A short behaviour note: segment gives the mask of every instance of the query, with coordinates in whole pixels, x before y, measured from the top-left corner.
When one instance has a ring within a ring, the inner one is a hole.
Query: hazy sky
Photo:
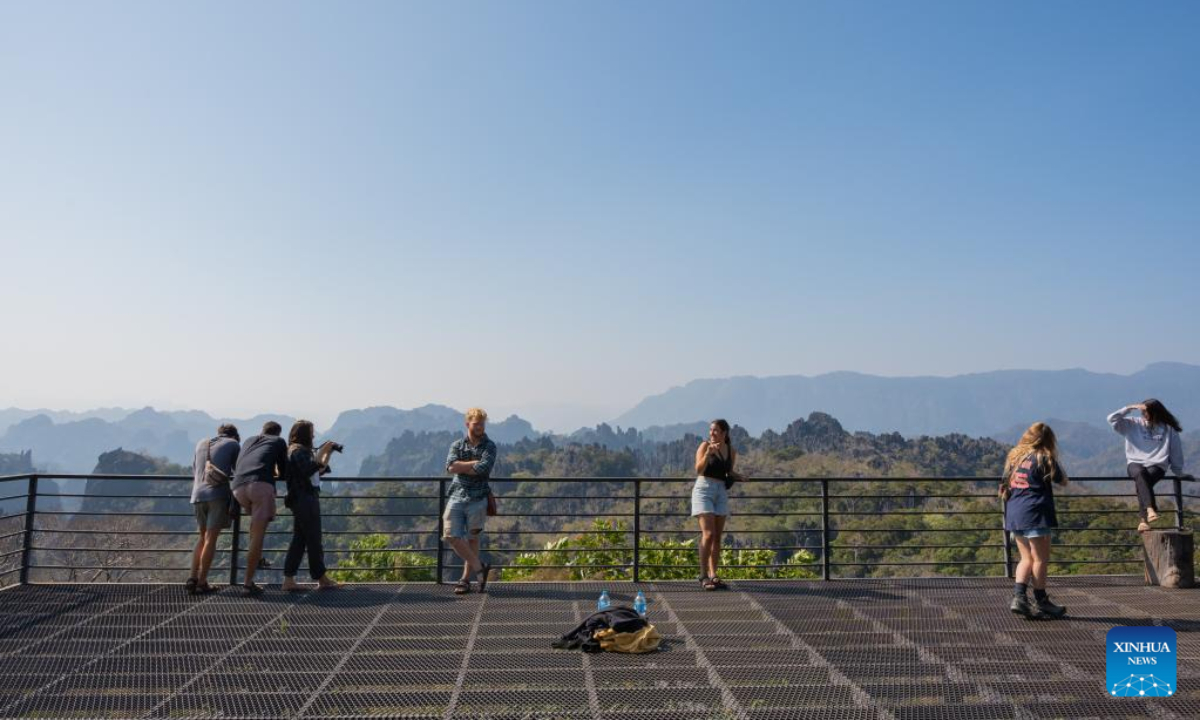
[[[855,370],[886,375],[951,374],[1006,368],[1083,368],[1127,374],[1154,360],[1200,361],[1200,283],[1200,3],[689,2],[257,3],[3,3],[0,7],[0,246],[3,260],[0,406],[79,408],[108,405],[198,408],[222,415],[278,410],[330,422],[337,410],[370,405],[484,405],[495,414],[519,411],[541,428],[600,421],[653,394],[695,378]]]

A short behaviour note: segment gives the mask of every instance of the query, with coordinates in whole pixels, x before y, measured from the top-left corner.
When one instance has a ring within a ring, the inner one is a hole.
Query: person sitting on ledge
[[[1168,467],[1180,479],[1193,481],[1193,477],[1184,473],[1182,446],[1179,436],[1181,429],[1180,424],[1158,399],[1147,399],[1143,403],[1127,406],[1110,414],[1107,419],[1114,430],[1125,438],[1125,448],[1128,475],[1134,480],[1139,506],[1138,532],[1145,534],[1159,517],[1153,486],[1163,478]],[[1129,417],[1136,410],[1138,415]]]
[[[1004,500],[1004,529],[1014,537],[1020,553],[1020,560],[1016,570],[1014,594],[1010,603],[1010,611],[1028,618],[1039,617],[1059,618],[1066,614],[1066,608],[1051,602],[1045,588],[1050,555],[1052,530],[1058,525],[1052,484],[1066,485],[1069,479],[1059,463],[1056,436],[1048,425],[1038,422],[1030,426],[1007,456],[1001,490]],[[1035,615],[1027,597],[1028,584],[1033,584],[1037,614]]]

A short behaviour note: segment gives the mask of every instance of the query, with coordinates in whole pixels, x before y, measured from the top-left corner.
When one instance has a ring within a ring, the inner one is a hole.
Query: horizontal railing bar
[[[996,483],[998,476],[959,476],[938,478],[897,476],[822,477],[818,476],[794,477],[754,477],[743,480],[738,484],[785,483],[885,483],[889,484],[914,483]],[[561,477],[543,476],[533,478],[491,477],[488,482],[507,483],[580,483],[584,482],[627,483],[640,482],[644,484],[661,483],[681,484],[695,482],[695,476],[673,477]],[[193,475],[146,475],[35,473],[39,479],[115,479],[124,480],[193,482]],[[413,477],[391,476],[331,476],[324,477],[321,482],[338,483],[365,483],[374,482],[397,483],[439,483],[444,480],[449,480],[449,476],[425,476]],[[1104,476],[1084,476],[1071,478],[1076,482],[1129,482],[1130,477]],[[29,479],[33,474],[2,477],[0,481]],[[1188,481],[1169,474],[1162,479]]]
[[[174,531],[170,530],[100,530],[78,529],[61,529],[39,528],[35,527],[32,532],[37,533],[71,534],[92,535],[175,535],[194,536],[198,533],[196,529]]]
[[[9,514],[11,515],[0,516],[0,521],[24,517],[29,513],[26,512],[19,512],[21,513]]]
[[[194,518],[194,513],[190,512],[146,512],[124,511],[61,511],[37,510],[36,515],[59,516],[111,517],[181,517]]]
[[[0,559],[24,553],[24,548],[17,548],[17,549],[4,553],[0,553]]]
[[[19,499],[28,499],[28,495],[26,492],[25,494],[13,495],[12,496],[0,497],[0,502]]]
[[[28,480],[32,478],[33,474],[20,474],[18,475],[14,475],[0,476],[0,483],[5,482],[13,481]]]
[[[180,548],[135,548],[101,547],[41,547],[35,546],[30,548],[31,551],[58,552],[100,552],[121,553],[128,552],[132,553],[145,552],[180,553],[194,553],[194,547]],[[231,549],[227,546],[215,548],[217,553],[227,552]]]
[[[951,545],[935,544],[913,545],[854,545],[850,546],[831,544],[830,549],[834,551],[866,549],[911,549],[915,550],[922,549],[955,548],[959,549],[968,548],[1004,548],[1003,543],[989,543],[987,544],[968,544],[964,545],[956,544]],[[1054,543],[1054,549],[1059,550],[1081,548],[1093,548],[1108,547],[1131,548],[1141,547],[1141,543],[1104,543],[1086,544]]]
[[[90,565],[49,565],[31,564],[28,570],[94,570],[123,571],[146,571],[179,572],[190,571],[190,567],[164,566],[112,566]]]
[[[890,544],[870,545],[838,545],[830,543],[830,551],[868,550],[877,549],[909,549],[913,550],[932,549],[956,549],[979,548],[1004,548],[1003,543],[973,544],[951,544],[905,545]],[[1055,545],[1057,549],[1063,545]]]
[[[821,512],[738,512],[735,516],[744,517],[803,517],[820,516]],[[672,513],[642,512],[641,517],[673,517],[686,518],[693,517],[688,513]]]
[[[2,540],[14,537],[21,536],[25,535],[26,531],[24,529],[6,534],[0,536],[0,540]]]

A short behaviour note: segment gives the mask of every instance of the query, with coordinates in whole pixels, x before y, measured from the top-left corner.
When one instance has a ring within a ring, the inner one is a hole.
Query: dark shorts
[[[230,526],[230,518],[228,508],[228,499],[223,498],[193,503],[194,513],[199,529],[204,530],[224,529]]]

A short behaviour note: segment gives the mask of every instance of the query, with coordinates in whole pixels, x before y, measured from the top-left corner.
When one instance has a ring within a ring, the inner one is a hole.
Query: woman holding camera
[[[701,575],[700,582],[705,590],[725,589],[728,585],[717,576],[720,562],[722,533],[729,513],[728,488],[738,477],[733,470],[737,455],[729,441],[730,427],[725,419],[716,419],[710,423],[708,439],[700,443],[695,454],[695,468],[698,475],[693,488],[691,515],[698,518],[701,533],[699,555]]]
[[[288,456],[285,475],[288,490],[285,503],[294,515],[293,534],[285,560],[283,590],[295,590],[300,588],[295,579],[302,557],[307,552],[310,575],[322,589],[338,587],[339,583],[327,577],[324,560],[319,499],[321,476],[329,472],[329,465],[318,462],[313,450],[314,426],[310,421],[297,420],[290,430],[287,450]]]

